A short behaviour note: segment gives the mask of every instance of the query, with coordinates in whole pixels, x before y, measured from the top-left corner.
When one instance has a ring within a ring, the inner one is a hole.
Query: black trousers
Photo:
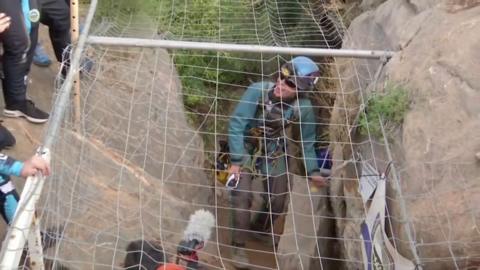
[[[67,47],[71,44],[70,27],[70,7],[69,0],[38,0],[41,4],[41,23],[49,27],[49,34],[55,54],[57,60],[61,62],[65,59],[69,59],[69,55],[67,53],[68,58],[62,58],[64,52]]]
[[[4,51],[2,62],[4,76],[2,84],[6,107],[25,102],[26,98],[27,83],[27,76],[29,72],[33,57],[34,50],[38,40],[38,23],[32,23],[30,33],[28,33],[22,11],[21,0],[10,0],[6,1],[2,0],[0,3],[0,11],[11,17],[11,24],[8,30],[0,35]],[[68,47],[71,42],[70,35],[70,14],[68,1],[62,0],[30,0],[30,9],[37,8],[40,10],[40,22],[48,26],[50,38],[58,61],[62,61],[63,52]],[[66,57],[70,57],[67,53]]]
[[[0,11],[11,17],[11,23],[9,28],[0,35],[0,38],[3,44],[3,51],[2,63],[4,76],[2,84],[5,101],[7,106],[25,101],[26,97],[26,78],[31,62],[29,55],[33,55],[32,39],[36,40],[36,35],[38,32],[38,24],[32,24],[32,29],[29,34],[25,21],[20,0],[14,0],[12,1],[0,1]],[[30,1],[30,8],[36,7],[36,1]]]
[[[244,245],[250,234],[255,232],[251,230],[250,225],[251,209],[253,197],[252,190],[252,183],[254,180],[254,175],[243,171],[240,176],[240,180],[236,189],[230,192],[232,196],[233,220],[233,228],[232,243],[237,244]],[[264,198],[269,210],[263,213],[258,213],[261,219],[265,222],[272,222],[272,225],[278,217],[284,214],[284,209],[288,194],[289,189],[288,182],[288,175],[286,174],[276,176],[268,176],[264,183]],[[274,241],[278,243],[280,237],[276,234]],[[270,228],[272,233],[274,232],[274,228]],[[271,217],[271,221],[267,219]]]

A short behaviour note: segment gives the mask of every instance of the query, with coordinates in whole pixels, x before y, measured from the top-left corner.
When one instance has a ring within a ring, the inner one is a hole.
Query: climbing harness
[[[272,91],[268,90],[258,102],[257,117],[257,123],[252,127],[248,131],[245,135],[245,143],[252,157],[249,162],[242,165],[243,170],[247,170],[255,174],[260,175],[262,165],[264,161],[270,166],[275,167],[277,159],[284,155],[286,148],[284,136],[284,130],[299,119],[300,113],[298,99],[293,100],[291,103],[278,102],[274,103],[270,97]],[[228,171],[231,164],[228,142],[222,139],[219,143],[219,150],[216,159],[216,180],[230,188],[227,184],[229,178]],[[236,179],[232,179],[231,184]]]

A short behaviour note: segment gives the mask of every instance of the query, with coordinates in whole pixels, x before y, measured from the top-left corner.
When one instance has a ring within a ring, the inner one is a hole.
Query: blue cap
[[[310,58],[303,56],[299,56],[292,59],[291,62],[294,68],[296,74],[295,75],[300,77],[304,77],[309,76],[316,77],[320,75],[318,74],[315,76],[311,76],[315,73],[319,73],[319,69],[315,62],[310,59]]]
[[[294,58],[283,66],[281,71],[284,76],[289,77],[294,77],[294,81],[299,90],[307,90],[313,88],[317,78],[320,76],[320,71],[316,63],[309,58],[304,56],[299,56]]]

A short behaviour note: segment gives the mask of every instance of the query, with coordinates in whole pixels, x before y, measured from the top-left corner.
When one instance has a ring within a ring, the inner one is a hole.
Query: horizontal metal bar
[[[376,59],[383,58],[391,58],[395,52],[389,51],[367,50],[339,49],[306,48],[294,47],[283,47],[256,45],[219,43],[201,42],[183,41],[152,39],[126,38],[95,36],[89,36],[86,43],[93,44],[112,46],[151,47],[149,48],[183,49],[220,51],[241,52],[266,53],[290,54],[299,55],[322,56],[353,58],[372,58]]]

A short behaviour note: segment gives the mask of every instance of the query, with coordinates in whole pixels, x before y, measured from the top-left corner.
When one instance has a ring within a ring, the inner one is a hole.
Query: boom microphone
[[[191,215],[186,230],[185,228],[183,240],[179,244],[177,248],[177,258],[176,262],[177,264],[181,261],[186,261],[188,269],[198,269],[199,265],[198,264],[199,257],[198,259],[197,251],[203,248],[206,241],[208,241],[211,235],[211,231],[215,223],[215,219],[213,215],[208,211],[202,209],[197,211]]]
[[[204,242],[208,241],[211,235],[211,231],[215,223],[215,219],[211,212],[202,209],[197,211],[190,216],[189,222],[185,231],[184,232],[184,236],[183,240],[187,241],[196,240],[200,242]]]

